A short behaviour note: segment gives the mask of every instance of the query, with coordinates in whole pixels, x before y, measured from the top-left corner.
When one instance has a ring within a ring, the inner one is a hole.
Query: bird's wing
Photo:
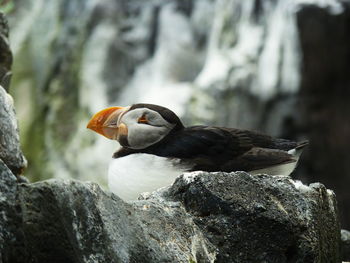
[[[227,171],[241,170],[246,171],[250,171],[257,170],[277,165],[285,164],[289,163],[293,163],[297,161],[297,159],[287,152],[282,150],[265,148],[253,147],[252,149],[234,159],[230,160],[226,162],[222,165],[222,170]]]
[[[221,171],[234,171],[241,170],[248,171],[268,167],[273,165],[294,162],[292,156],[285,151],[296,147],[297,143],[287,140],[277,139],[270,136],[251,131],[218,127],[200,126],[195,126],[184,129],[186,130],[173,136],[171,140],[161,146],[158,154],[162,156],[181,158],[183,161],[195,164],[192,170]]]
[[[249,137],[251,140],[252,145],[255,147],[274,149],[282,150],[287,151],[296,148],[298,145],[298,143],[286,139],[276,138],[256,131],[242,130],[231,128],[218,128],[220,129],[224,129],[233,134],[241,133],[245,134],[245,136]]]
[[[170,136],[166,140],[150,149],[151,152],[161,156],[183,158],[194,158],[200,156],[205,156],[216,159],[231,158],[242,154],[252,148],[251,139],[243,133],[237,133],[233,134],[226,130],[217,127],[199,126],[193,126]]]

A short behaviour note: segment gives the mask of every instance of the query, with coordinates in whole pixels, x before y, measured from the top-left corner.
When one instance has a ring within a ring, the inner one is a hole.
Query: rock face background
[[[347,188],[350,183],[350,164],[348,154],[350,143],[348,136],[350,129],[348,98],[350,87],[349,65],[350,61],[350,1],[266,0],[244,0],[240,1],[224,0],[210,1],[172,0],[166,1],[66,0],[62,1],[48,0],[23,1],[15,0],[15,9],[9,16],[11,31],[11,45],[15,56],[14,77],[10,91],[14,96],[21,125],[23,147],[30,164],[27,174],[34,180],[52,177],[63,178],[74,177],[80,179],[97,181],[103,183],[105,179],[102,175],[108,165],[109,158],[118,146],[85,130],[85,125],[91,114],[109,105],[126,105],[136,102],[151,102],[170,107],[184,119],[187,124],[203,123],[261,130],[270,134],[298,140],[309,138],[310,146],[303,156],[296,176],[307,182],[321,181],[337,193],[343,226],[350,227],[350,193]]]

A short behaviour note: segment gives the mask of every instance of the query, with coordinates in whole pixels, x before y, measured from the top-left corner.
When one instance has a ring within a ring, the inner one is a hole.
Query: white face
[[[167,121],[157,112],[147,108],[137,108],[123,114],[118,121],[118,125],[122,123],[126,125],[127,131],[127,139],[128,145],[123,145],[123,141],[119,141],[122,145],[134,149],[142,149],[152,145],[160,141],[172,130],[175,125]]]

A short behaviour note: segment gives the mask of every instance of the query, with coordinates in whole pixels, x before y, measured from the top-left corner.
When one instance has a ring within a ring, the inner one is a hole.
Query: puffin
[[[168,108],[153,104],[139,103],[124,107],[110,107],[97,112],[88,123],[87,128],[109,139],[118,141],[121,147],[113,155],[108,170],[108,186],[111,192],[116,194],[124,200],[136,200],[142,192],[151,192],[162,187],[171,185],[179,175],[190,171],[226,172],[243,171],[253,174],[264,174],[289,176],[295,168],[302,150],[309,142],[298,142],[274,137],[254,131],[232,128],[201,125],[197,126],[185,127],[179,117]]]

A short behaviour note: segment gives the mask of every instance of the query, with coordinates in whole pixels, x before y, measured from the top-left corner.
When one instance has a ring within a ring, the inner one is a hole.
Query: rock
[[[128,205],[116,196],[110,193],[103,192],[98,185],[91,183],[82,183],[77,181],[49,180],[49,181],[33,184],[11,185],[10,189],[17,195],[17,202],[20,206],[20,214],[11,215],[13,207],[4,210],[7,217],[7,222],[17,222],[17,229],[10,228],[12,237],[16,231],[25,234],[19,238],[6,239],[11,241],[1,252],[7,262],[126,262],[187,262],[197,256],[190,253],[199,253],[204,262],[209,262],[213,255],[207,254],[209,250],[213,250],[212,245],[201,237],[201,233],[181,205],[175,202],[139,201]],[[15,203],[11,195],[11,200],[5,200],[9,203]],[[1,183],[6,183],[7,177],[3,177]],[[2,170],[7,167],[1,166]]]
[[[0,159],[9,167],[13,174],[19,175],[26,166],[26,161],[24,157],[20,148],[19,136],[16,116],[13,104],[13,100],[11,96],[0,86],[0,144]]]
[[[320,181],[336,192],[342,227],[346,229],[350,229],[350,176],[344,176],[350,173],[350,163],[348,159],[348,151],[350,144],[348,137],[350,126],[349,116],[350,110],[348,99],[350,95],[350,76],[349,72],[350,64],[350,1],[329,1],[326,5],[304,4],[297,13],[298,27],[301,48],[303,54],[302,58],[303,70],[300,89],[300,113],[302,125],[307,133],[310,143],[301,160],[305,169],[305,177],[308,182]]]
[[[12,97],[8,94],[5,89],[8,89],[10,80],[11,73],[10,71],[12,63],[12,54],[9,46],[8,39],[9,31],[7,21],[2,13],[0,11],[0,128],[0,158],[11,170],[14,175],[19,175],[26,166],[26,161],[20,149],[17,119],[16,118]]]
[[[320,184],[314,184],[306,186],[299,182],[295,182],[286,177],[275,177],[264,175],[254,176],[241,172],[228,174],[222,173],[209,173],[189,174],[178,179],[170,190],[172,196],[181,201],[189,213],[194,216],[194,220],[206,238],[218,249],[217,258],[218,262],[339,262],[339,223],[337,217],[335,194]]]
[[[341,245],[342,257],[342,261],[350,261],[350,232],[346,230],[342,229],[341,232]]]
[[[12,262],[9,260],[15,256],[14,253],[15,248],[12,242],[21,236],[17,233],[17,226],[18,228],[20,218],[16,211],[17,187],[17,182],[16,178],[13,174],[4,163],[0,158],[0,262]]]
[[[10,49],[8,39],[9,33],[8,24],[6,19],[2,13],[0,11],[0,85],[4,87],[7,91],[8,90],[10,83],[11,75],[12,57],[12,53]]]
[[[144,199],[127,203],[115,195],[104,191],[97,184],[68,180],[50,180],[32,184],[16,184],[15,178],[3,163],[0,163],[0,184],[2,188],[0,202],[3,219],[0,223],[3,230],[1,252],[3,262],[140,262],[339,262],[339,247],[340,233],[334,194],[319,184],[306,186],[286,178],[263,175],[255,176],[240,172],[234,173],[208,173],[194,172],[179,177],[171,187],[162,189],[150,194]]]

